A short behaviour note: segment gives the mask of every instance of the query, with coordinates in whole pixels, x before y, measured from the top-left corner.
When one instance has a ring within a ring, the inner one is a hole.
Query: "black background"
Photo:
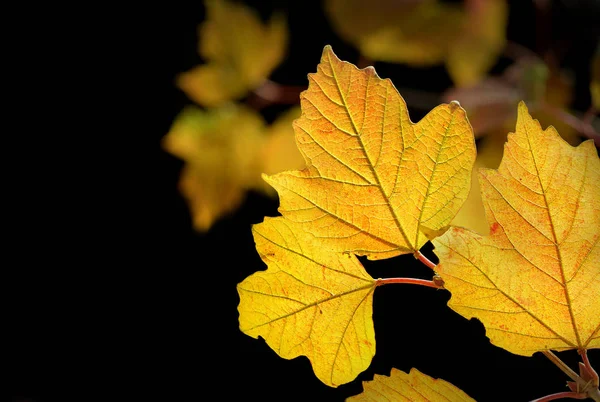
[[[377,351],[370,367],[352,383],[331,389],[316,378],[306,357],[284,361],[261,340],[252,339],[239,331],[236,284],[264,266],[255,250],[250,228],[267,216],[277,216],[277,200],[250,191],[239,210],[218,222],[207,234],[193,231],[188,210],[176,187],[182,162],[161,150],[160,143],[178,112],[190,101],[174,86],[175,75],[203,62],[197,54],[197,27],[204,18],[204,6],[199,2],[161,4],[142,16],[152,51],[141,56],[136,69],[143,71],[151,105],[137,118],[146,122],[134,167],[123,173],[128,191],[114,196],[123,217],[81,259],[69,258],[69,269],[24,268],[6,285],[14,290],[12,304],[20,307],[7,317],[9,390],[13,401],[79,400],[180,401],[227,400],[296,401],[317,400],[340,401],[362,391],[361,381],[371,380],[374,374],[388,375],[392,366],[407,372],[413,367],[430,376],[450,381],[478,401],[525,401],[564,390],[567,377],[538,352],[530,358],[511,354],[490,344],[480,322],[466,320],[447,308],[448,292],[414,286],[394,285],[381,287],[374,293],[374,317]],[[555,1],[546,23],[537,22],[532,1],[511,1],[507,38],[534,50],[557,46],[564,50],[563,67],[570,69],[576,79],[574,109],[585,110],[589,104],[589,63],[597,41],[597,30],[600,22],[598,1]],[[286,59],[271,75],[272,81],[289,85],[307,85],[307,73],[315,72],[323,47],[328,43],[342,60],[358,63],[358,52],[332,31],[319,3],[289,1],[285,2],[247,1],[267,19],[273,9],[287,10],[291,37]],[[443,66],[416,70],[402,65],[374,63],[379,76],[392,79],[397,88],[412,88],[440,94],[452,84]],[[430,278],[430,271],[408,255],[381,262],[362,261],[372,277],[408,276]],[[80,236],[93,236],[94,221],[86,220],[86,233],[69,233],[58,252],[50,246],[40,251],[59,264],[70,248],[81,245]],[[286,107],[276,105],[262,111],[269,122]],[[407,97],[411,120],[418,121],[427,111],[413,107]],[[575,368],[578,355],[572,350],[558,355]],[[492,71],[499,74],[509,63],[502,57]],[[600,353],[590,351],[591,362],[600,367]],[[423,252],[432,259],[436,258],[427,244]],[[136,32],[143,39],[145,32]]]

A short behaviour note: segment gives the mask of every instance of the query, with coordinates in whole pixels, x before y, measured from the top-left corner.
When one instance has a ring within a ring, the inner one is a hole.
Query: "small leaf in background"
[[[457,34],[463,24],[464,14],[459,6],[433,1],[407,0],[403,1],[377,0],[366,2],[358,0],[328,0],[325,4],[325,9],[334,29],[345,39],[357,47],[363,55],[373,60],[397,63],[405,63],[415,66],[426,66],[443,62],[449,43]]]
[[[269,269],[252,274],[237,286],[240,302],[238,307],[240,331],[255,338],[263,337],[269,346],[283,358],[291,359],[301,355],[308,356],[316,376],[325,384],[334,387],[350,382],[370,365],[375,352],[375,340],[372,316],[372,302],[376,281],[368,275],[356,257],[349,254],[333,253],[325,249],[298,225],[281,217],[272,218],[266,217],[263,223],[252,226],[257,250]]]
[[[505,0],[491,0],[477,3],[469,8],[434,0],[408,0],[402,1],[380,0],[366,2],[357,1],[328,0],[325,5],[328,16],[335,30],[345,39],[357,47],[363,55],[373,60],[395,63],[404,63],[417,67],[446,63],[448,71],[456,86],[470,86],[482,79],[494,64],[503,50],[506,43],[506,28],[508,20],[508,6]]]
[[[457,103],[444,104],[435,108],[416,124],[410,121],[406,104],[389,79],[380,79],[372,67],[360,70],[353,65],[338,59],[330,47],[326,46],[316,73],[309,74],[309,88],[301,94],[302,117],[294,122],[297,143],[307,163],[305,170],[284,172],[265,178],[277,191],[280,198],[280,212],[288,219],[299,223],[332,250],[365,255],[371,259],[386,258],[415,251],[448,225],[467,197],[475,154],[473,135],[464,111]]]
[[[509,134],[502,160],[498,170],[482,169],[479,174],[485,210],[491,234],[485,237],[463,228],[452,228],[442,236],[432,241],[440,261],[436,269],[452,296],[448,305],[462,316],[478,318],[485,325],[487,335],[492,343],[513,353],[529,356],[538,351],[600,348],[600,235],[600,161],[592,140],[588,140],[576,147],[568,145],[551,126],[543,132],[538,121],[532,119],[524,103],[520,103],[515,133]]]
[[[194,227],[200,231],[206,231],[220,218],[238,208],[243,201],[247,190],[256,189],[274,197],[274,190],[261,179],[261,173],[274,173],[289,169],[298,169],[304,166],[303,159],[294,142],[294,133],[291,121],[299,115],[299,108],[293,108],[282,114],[271,126],[267,126],[260,114],[242,105],[229,104],[218,108],[203,110],[193,106],[186,108],[175,120],[170,131],[163,140],[163,146],[166,151],[185,161],[181,174],[179,186],[187,201],[193,217]]]
[[[360,394],[346,399],[347,402],[376,402],[385,401],[394,402],[398,401],[413,402],[436,402],[440,401],[451,402],[474,402],[475,400],[471,398],[464,392],[450,383],[440,379],[434,379],[422,373],[413,367],[408,374],[393,367],[389,376],[379,375],[374,375],[373,381],[363,381],[363,387],[364,391]]]
[[[450,46],[446,62],[446,66],[449,74],[456,86],[461,87],[474,85],[482,79],[496,62],[498,58],[503,51],[506,44],[506,29],[508,21],[508,6],[505,0],[489,0],[485,1],[474,1],[469,3],[466,21],[462,28],[461,33]]]
[[[177,85],[194,101],[203,106],[212,107],[220,105],[227,101],[239,98],[260,85],[282,61],[285,55],[288,34],[286,21],[282,15],[274,15],[268,25],[264,25],[256,12],[244,4],[222,0],[206,0],[207,18],[201,26],[199,34],[199,53],[205,59],[206,63],[181,74],[177,77]]]
[[[180,189],[187,201],[193,217],[194,227],[201,231],[208,230],[217,219],[234,210],[241,204],[245,191],[258,183],[260,172],[256,157],[263,144],[265,125],[260,115],[250,109],[234,105],[205,111],[191,105],[179,114],[163,141],[163,149],[185,161],[180,180]]]

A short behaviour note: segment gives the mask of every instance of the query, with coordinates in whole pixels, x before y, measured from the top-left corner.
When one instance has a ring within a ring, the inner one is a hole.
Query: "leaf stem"
[[[581,356],[585,367],[592,380],[593,384],[597,387],[598,387],[600,382],[599,380],[599,376],[598,374],[591,365],[591,364],[587,355],[587,351],[588,350],[584,349],[579,351],[579,353]]]
[[[395,283],[404,284],[414,284],[439,289],[443,289],[443,285],[440,284],[434,280],[428,280],[412,278],[401,278],[385,278],[383,279],[379,278],[376,282],[376,286]]]
[[[586,399],[588,396],[584,393],[570,392],[572,391],[564,391],[566,392],[561,392],[545,396],[546,397],[539,398],[532,401],[530,402],[546,402],[554,400],[566,398],[579,399]]]
[[[414,253],[415,258],[419,260],[425,264],[428,267],[435,271],[435,269],[437,265],[435,264],[426,257],[418,250]]]
[[[592,381],[587,381],[581,377],[576,373],[553,353],[549,349],[541,352],[574,381],[574,385],[573,383],[568,384],[575,396],[581,394],[585,397],[566,396],[562,396],[578,399],[590,398],[597,402],[600,402],[600,391],[597,384]],[[585,350],[579,352],[582,356],[586,370],[590,369],[595,373],[591,366]],[[542,399],[544,398],[535,401],[547,401],[553,399]],[[582,392],[577,392],[573,390],[582,390]]]
[[[574,381],[577,382],[580,378],[575,371],[574,371],[559,358],[550,350],[545,350],[541,352],[558,367],[570,378]]]

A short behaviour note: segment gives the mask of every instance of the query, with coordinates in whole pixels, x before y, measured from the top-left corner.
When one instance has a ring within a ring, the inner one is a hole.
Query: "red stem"
[[[587,350],[585,349],[582,351],[578,351],[581,356],[585,367],[588,372],[588,373],[592,378],[593,383],[597,388],[598,386],[600,381],[599,380],[599,376],[598,374],[591,365],[591,364],[587,355]]]
[[[554,115],[560,119],[560,120],[588,138],[594,140],[596,146],[600,148],[600,135],[594,128],[591,122],[593,119],[593,114],[590,121],[587,120],[591,118],[587,116],[582,120],[561,109],[546,103],[542,103],[542,109],[545,109],[549,113]]]
[[[586,399],[587,395],[584,393],[578,393],[569,391],[565,391],[565,392],[556,393],[554,394],[548,395],[544,397],[536,399],[530,402],[545,402],[554,400],[559,399],[567,398],[578,399]]]
[[[435,269],[437,265],[435,264],[426,257],[419,251],[417,250],[414,254],[415,258],[416,258],[422,262],[428,267],[435,271]]]
[[[439,289],[443,289],[443,287],[433,281],[421,279],[411,278],[390,278],[380,279],[382,278],[376,280],[376,286],[394,283],[407,284],[414,284]]]

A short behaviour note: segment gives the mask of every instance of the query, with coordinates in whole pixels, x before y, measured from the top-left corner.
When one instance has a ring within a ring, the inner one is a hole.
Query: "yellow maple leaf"
[[[356,257],[348,254],[323,252],[321,246],[297,224],[280,217],[274,218],[266,217],[264,222],[253,226],[253,233],[257,249],[262,259],[269,266],[267,270],[253,274],[237,286],[240,298],[239,308],[239,323],[241,331],[255,338],[262,336],[269,346],[287,360],[304,354],[311,362],[316,376],[327,385],[334,387],[351,381],[369,366],[375,351],[375,341],[372,317],[372,297],[376,282],[366,272]]]
[[[364,390],[361,394],[345,399],[349,402],[378,402],[382,401],[431,402],[443,401],[448,402],[474,402],[474,400],[461,390],[453,385],[441,379],[434,379],[420,372],[419,370],[412,368],[408,374],[392,367],[390,376],[375,375],[373,381],[364,381],[363,386]]]
[[[280,116],[271,126],[267,126],[261,116],[251,109],[240,105],[231,104],[218,108],[204,110],[191,106],[182,111],[163,140],[164,149],[186,162],[180,174],[179,188],[187,201],[192,214],[194,226],[198,231],[206,231],[220,218],[238,208],[245,196],[247,190],[254,189],[273,195],[272,190],[261,178],[261,173],[272,173],[287,169],[301,168],[304,164],[298,149],[294,145],[294,134],[291,120],[299,114],[299,108],[293,108]]]
[[[277,191],[280,197],[280,212],[288,219],[296,222],[333,250],[365,255],[371,259],[385,258],[418,251],[427,240],[445,230],[467,196],[470,185],[471,170],[475,157],[475,147],[472,131],[463,109],[456,103],[444,104],[435,108],[416,124],[410,121],[406,104],[389,79],[380,79],[372,67],[359,70],[352,64],[339,60],[330,47],[325,46],[317,73],[309,74],[309,88],[301,94],[302,116],[294,122],[297,143],[307,163],[305,170],[279,173],[265,178]]]
[[[506,40],[506,27],[508,20],[508,8],[505,0],[491,0],[477,3],[478,6],[468,11],[463,7],[436,0],[397,2],[386,0],[363,1],[329,0],[324,4],[327,14],[334,28],[342,37],[358,47],[361,53],[372,60],[407,64],[421,67],[445,62],[449,73],[456,85],[461,86],[471,85],[481,79],[493,65],[504,48]]]
[[[283,59],[287,44],[287,22],[281,14],[274,15],[267,27],[263,24],[255,11],[244,4],[221,0],[206,0],[207,20],[200,26],[199,39],[199,53],[208,62],[179,75],[177,79],[177,85],[193,100],[199,104],[210,107],[221,105],[227,101],[239,98],[260,85]]]
[[[415,2],[395,2],[387,0],[360,1],[328,0],[325,4],[325,9],[334,29],[345,39],[357,46],[362,54],[373,60],[381,61],[406,63],[417,66],[425,66],[443,62],[450,39],[455,37],[463,24],[464,14],[460,7],[431,0]]]
[[[257,184],[260,173],[256,156],[262,145],[265,127],[261,118],[253,111],[245,107],[230,105],[226,107],[206,111],[193,107],[188,107],[177,116],[169,132],[163,139],[163,148],[187,163],[181,173],[179,185],[180,190],[185,197],[192,213],[194,226],[197,230],[204,231],[209,229],[217,219],[237,208],[242,201],[246,190]]]
[[[521,102],[518,109],[516,132],[509,134],[499,170],[480,169],[479,177],[490,234],[486,237],[462,228],[454,228],[433,241],[440,263],[436,269],[445,281],[445,287],[453,293],[448,306],[467,318],[475,317],[482,321],[492,343],[516,354],[528,355],[545,350],[587,349],[600,347],[600,229],[600,161],[592,141],[588,140],[576,147],[568,145],[552,127],[542,131],[540,124],[530,116],[525,104]]]

